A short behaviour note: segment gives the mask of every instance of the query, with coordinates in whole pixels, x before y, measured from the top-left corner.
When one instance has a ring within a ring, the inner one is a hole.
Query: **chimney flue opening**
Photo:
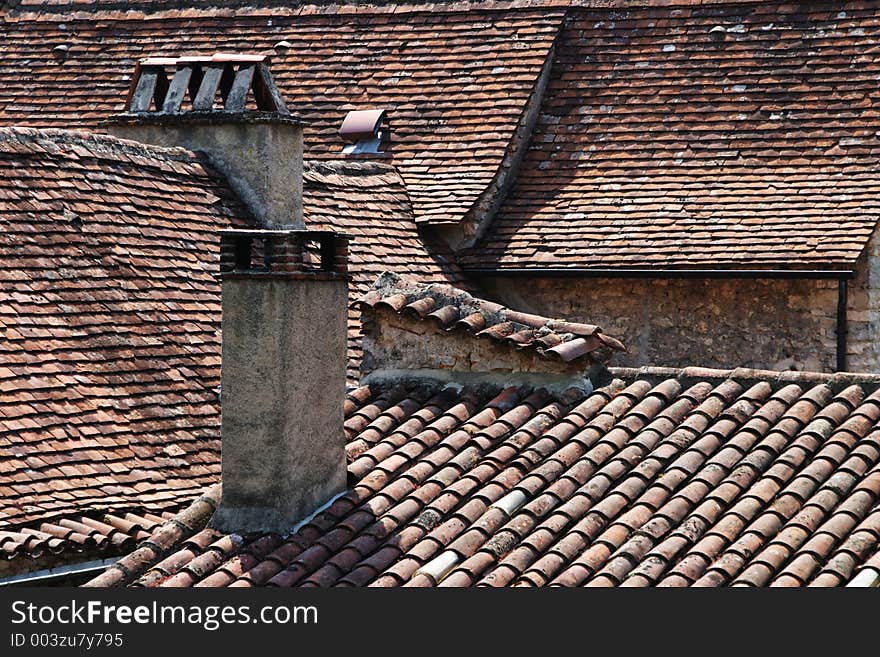
[[[247,230],[232,229],[221,231],[220,274],[271,275],[303,274],[312,275],[348,276],[348,237],[338,233],[326,231],[291,230]]]

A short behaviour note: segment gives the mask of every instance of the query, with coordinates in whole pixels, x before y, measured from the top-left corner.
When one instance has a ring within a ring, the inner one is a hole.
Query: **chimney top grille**
[[[221,230],[220,271],[222,275],[267,276],[342,278],[348,278],[348,236],[339,233],[328,231],[296,230],[263,230],[227,229]]]
[[[150,57],[137,62],[125,106],[127,112],[138,114],[180,114],[188,112],[241,114],[246,111],[250,93],[258,111],[290,115],[288,110],[275,84],[268,67],[268,57],[263,55],[229,54],[219,53],[208,57],[195,56],[181,57]],[[188,96],[189,107],[184,106]]]

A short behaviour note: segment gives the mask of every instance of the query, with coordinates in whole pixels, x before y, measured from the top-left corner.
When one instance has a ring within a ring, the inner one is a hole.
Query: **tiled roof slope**
[[[365,294],[381,273],[387,271],[404,272],[414,280],[426,283],[449,283],[460,286],[464,283],[451,255],[437,243],[421,236],[413,217],[412,207],[403,181],[394,167],[381,163],[340,161],[306,162],[304,169],[304,216],[308,228],[316,230],[337,230],[350,236],[350,269],[353,279],[349,297],[354,300]],[[356,381],[361,355],[360,341],[361,331],[360,312],[353,307],[349,312],[349,378]]]
[[[179,510],[219,475],[220,284],[215,275],[219,244],[217,229],[248,224],[250,216],[198,155],[179,149],[163,149],[85,133],[9,128],[0,130],[0,292],[0,477],[0,528],[8,559],[26,554],[38,559],[45,552],[39,540],[18,540],[24,535],[42,536],[44,524],[83,523],[82,516],[98,519],[106,512]],[[363,293],[380,267],[398,268],[423,281],[457,281],[454,269],[437,256],[429,256],[419,238],[403,185],[393,168],[379,163],[305,163],[303,196],[308,227],[351,233],[352,300]],[[359,319],[353,311],[350,320],[350,375],[357,376]],[[81,552],[71,541],[53,547]]]
[[[37,569],[69,564],[74,560],[81,561],[129,554],[139,542],[148,539],[155,529],[174,515],[167,511],[160,516],[147,513],[141,516],[131,512],[121,514],[105,513],[96,517],[75,515],[40,524],[34,527],[0,529],[0,577],[17,575]],[[27,560],[27,568],[22,567],[22,560]]]
[[[122,110],[135,60],[153,53],[172,56],[214,53],[220,51],[271,53],[273,76],[292,113],[305,121],[305,143],[308,159],[338,157],[344,144],[336,133],[349,109],[386,108],[393,137],[385,153],[404,175],[418,220],[458,221],[489,186],[501,164],[560,26],[563,10],[395,13],[362,11],[351,5],[332,13],[300,14],[303,8],[281,4],[254,9],[183,10],[144,15],[115,10],[32,14],[24,7],[4,15],[4,37],[0,46],[0,125],[21,124],[44,126],[94,125]],[[69,47],[63,61],[52,56],[55,46]],[[290,46],[283,52],[274,52],[274,45],[285,40]]]
[[[619,341],[603,333],[601,328],[595,325],[571,322],[513,310],[491,301],[474,297],[467,292],[447,284],[425,284],[392,273],[379,277],[369,292],[352,305],[356,308],[387,308],[398,314],[433,323],[444,331],[465,331],[477,338],[484,338],[520,349],[532,350],[544,357],[569,362],[593,356],[600,350],[625,351],[624,345]]]
[[[467,267],[693,268],[851,267],[874,230],[880,210],[880,106],[875,91],[880,62],[880,4],[863,2],[737,3],[707,7],[685,2],[689,6],[627,9],[572,9],[562,33],[551,80],[534,135],[514,187],[483,242],[462,261]]]
[[[573,391],[560,395],[516,385],[503,390],[422,384],[356,389],[344,403],[351,489],[291,536],[222,534],[198,526],[175,541],[148,542],[91,582],[93,586],[350,586],[839,586],[858,576],[873,581],[880,578],[880,378],[873,376],[651,368],[613,371],[615,379],[591,394]]]
[[[218,251],[216,230],[245,222],[249,215],[199,155],[180,149],[163,149],[85,133],[9,128],[0,130],[0,442],[0,525],[13,526],[23,522],[110,508],[176,509],[219,475],[218,400],[220,353],[220,296],[214,269]]]

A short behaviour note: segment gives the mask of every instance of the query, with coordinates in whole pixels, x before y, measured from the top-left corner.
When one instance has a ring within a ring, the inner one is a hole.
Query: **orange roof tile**
[[[612,370],[615,380],[589,394],[573,390],[560,394],[515,384],[503,390],[421,383],[356,389],[345,402],[348,466],[352,488],[290,536],[222,534],[211,530],[200,547],[188,540],[208,519],[157,548],[154,540],[93,580],[91,586],[412,586],[839,586],[876,562],[880,538],[880,376],[648,368],[641,370]]]
[[[178,509],[182,500],[193,496],[219,474],[218,399],[220,350],[219,287],[213,272],[218,229],[248,222],[249,215],[202,157],[181,149],[165,149],[85,133],[9,128],[0,130],[0,284],[3,299],[0,309],[0,390],[0,444],[4,445],[0,478],[0,521],[3,525],[126,505],[139,498],[149,510]]]
[[[43,522],[77,521],[85,515],[142,509],[152,513],[179,510],[219,475],[220,286],[216,274],[220,228],[250,225],[250,216],[202,156],[180,149],[164,149],[93,134],[18,128],[0,128],[0,292],[0,392],[0,532],[37,532]],[[455,269],[429,253],[421,242],[399,174],[387,164],[322,162],[304,164],[304,201],[307,226],[351,233],[352,300],[364,293],[379,270],[398,268],[426,281],[456,281]],[[359,359],[360,318],[352,311],[349,327],[352,377]],[[10,539],[16,557],[32,543]]]
[[[851,268],[875,229],[880,212],[878,102],[872,95],[880,65],[873,46],[880,36],[880,7],[865,2],[733,3],[717,6],[617,8],[581,8],[569,10],[538,122],[518,178],[485,238],[461,262],[468,268]]]
[[[348,110],[386,108],[392,138],[385,152],[406,181],[417,220],[458,221],[489,186],[503,159],[559,27],[563,10],[446,12],[394,14],[380,8],[371,11],[300,14],[302,8],[285,3],[259,11],[190,10],[147,15],[110,10],[31,14],[15,11],[0,13],[4,31],[0,55],[0,125],[92,126],[122,110],[136,60],[149,55],[181,56],[229,51],[272,54],[272,74],[292,114],[306,121],[305,142],[307,158],[337,158],[346,142],[337,133]],[[68,46],[66,58],[56,60],[51,51],[57,45]],[[276,53],[274,45],[283,40],[290,45]]]

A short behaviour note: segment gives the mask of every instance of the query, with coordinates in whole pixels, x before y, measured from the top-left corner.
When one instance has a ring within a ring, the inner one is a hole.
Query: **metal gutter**
[[[777,279],[850,279],[855,277],[856,273],[852,270],[821,269],[815,270],[747,269],[656,269],[634,268],[627,269],[617,268],[462,268],[466,274],[481,276],[520,276],[524,275],[554,277],[613,278],[678,278],[691,279],[704,278]]]
[[[0,578],[0,587],[17,585],[38,586],[47,584],[53,581],[75,575],[82,575],[94,572],[100,572],[118,561],[122,557],[114,557],[100,560],[95,560],[76,564],[60,566],[3,578]]]

